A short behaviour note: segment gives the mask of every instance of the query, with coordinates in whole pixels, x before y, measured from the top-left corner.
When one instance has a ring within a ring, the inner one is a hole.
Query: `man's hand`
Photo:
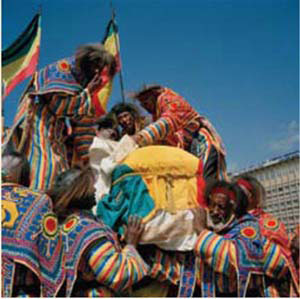
[[[128,225],[129,226],[125,227],[125,240],[127,244],[132,245],[136,247],[140,239],[141,235],[144,230],[145,225],[142,222],[142,218],[141,218],[137,216],[133,216],[131,215],[128,220]]]
[[[194,222],[193,220],[194,228],[197,234],[200,234],[207,226],[207,217],[205,209],[198,207],[200,208],[196,208],[192,209],[191,210],[194,216]]]
[[[95,72],[95,74],[92,80],[88,83],[87,88],[90,94],[92,94],[101,86],[102,82],[101,75],[98,69]]]

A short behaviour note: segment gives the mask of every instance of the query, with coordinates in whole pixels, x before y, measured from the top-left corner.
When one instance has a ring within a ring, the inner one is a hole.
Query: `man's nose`
[[[220,210],[218,207],[214,207],[213,209],[213,213],[216,214],[217,214],[221,211]]]

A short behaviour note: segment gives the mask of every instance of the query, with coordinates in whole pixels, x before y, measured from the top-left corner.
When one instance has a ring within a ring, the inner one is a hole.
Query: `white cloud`
[[[292,149],[295,145],[299,145],[299,124],[297,121],[293,120],[285,126],[284,130],[285,131],[281,133],[282,137],[277,139],[275,142],[275,140],[270,143],[270,146],[271,150],[278,152],[279,151],[288,151]]]

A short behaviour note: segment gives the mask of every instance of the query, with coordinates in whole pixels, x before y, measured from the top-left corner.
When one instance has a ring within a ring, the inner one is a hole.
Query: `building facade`
[[[299,159],[300,153],[297,151],[271,159],[261,163],[258,165],[247,168],[235,173],[231,174],[231,177],[235,177],[242,174],[248,174],[259,180],[265,188],[266,192],[266,200],[264,204],[264,210],[274,215],[278,219],[282,221],[286,226],[288,232],[292,231],[300,221],[300,215],[299,204],[300,200],[299,195]]]

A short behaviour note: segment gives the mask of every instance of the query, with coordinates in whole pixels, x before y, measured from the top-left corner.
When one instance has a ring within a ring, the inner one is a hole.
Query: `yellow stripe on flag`
[[[25,55],[22,57],[2,68],[3,80],[7,86],[9,84],[13,78],[25,68],[30,62],[33,55],[36,51],[40,44],[41,31],[39,27],[38,31],[37,36],[29,52]]]

